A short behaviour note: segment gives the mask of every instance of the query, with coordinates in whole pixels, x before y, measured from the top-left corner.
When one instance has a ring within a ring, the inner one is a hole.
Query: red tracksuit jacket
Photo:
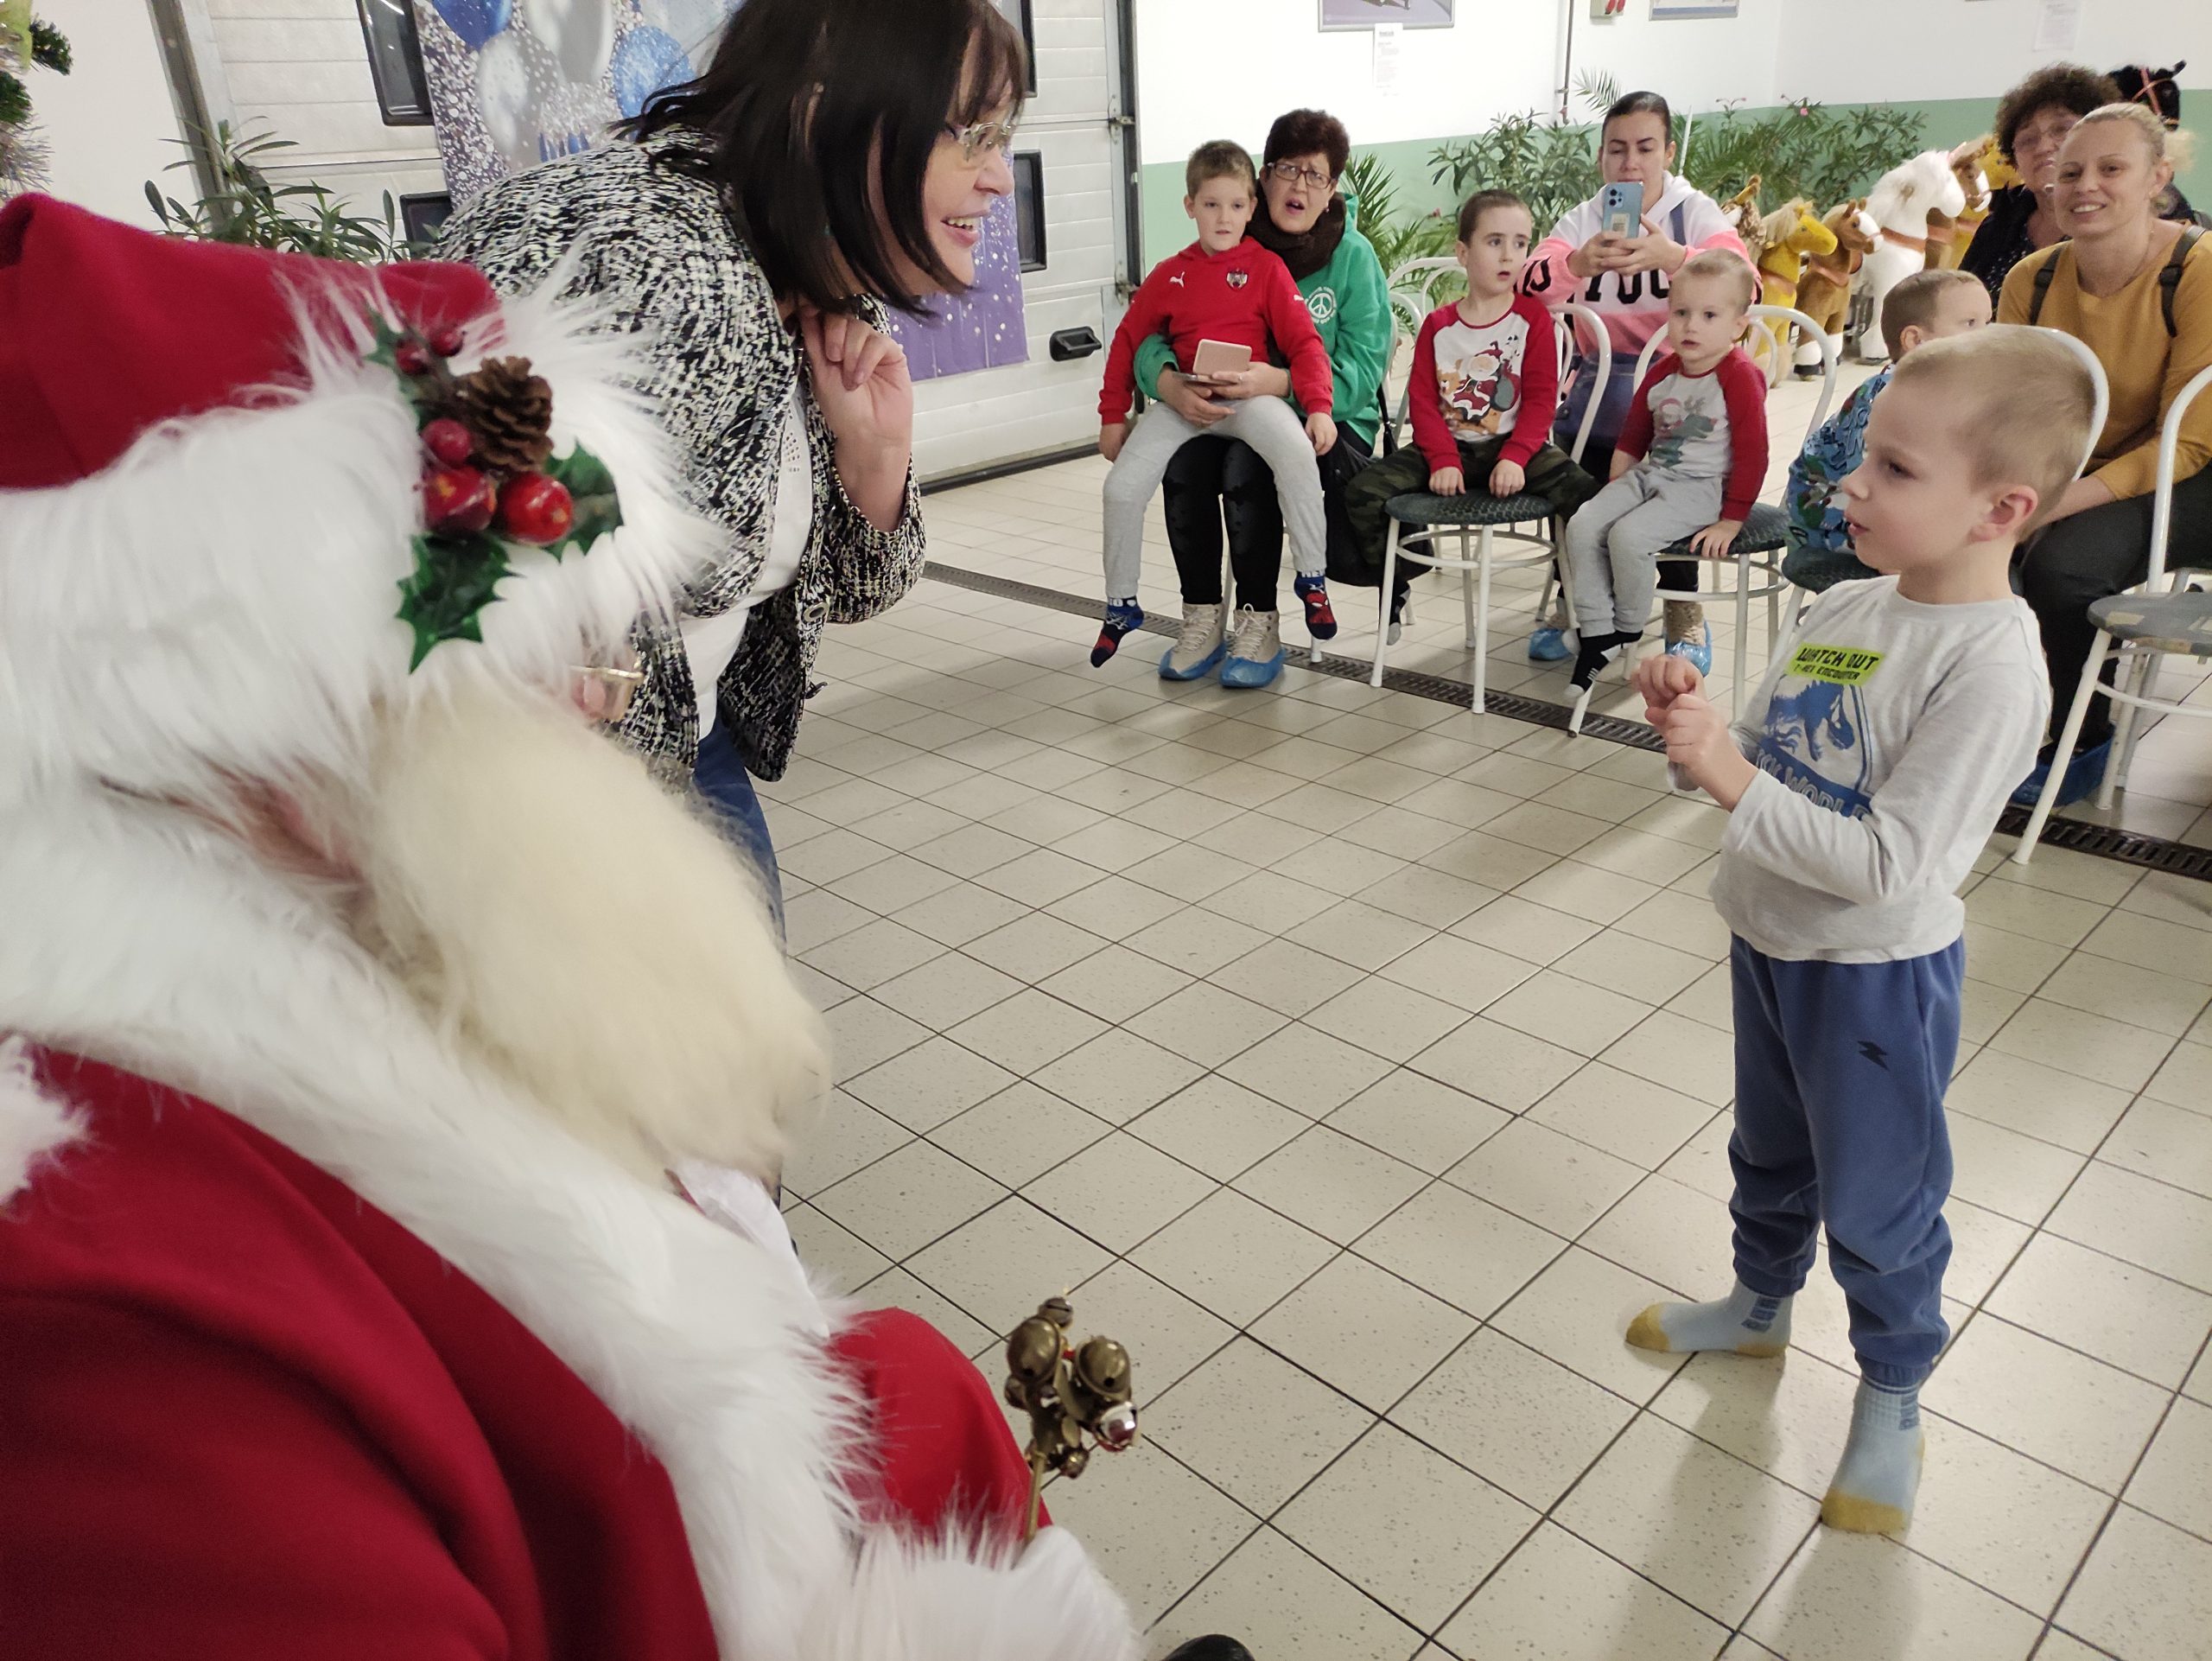
[[[1196,243],[1158,264],[1138,290],[1116,332],[1108,359],[1099,408],[1103,424],[1126,421],[1134,394],[1133,364],[1137,345],[1154,333],[1166,333],[1179,366],[1189,366],[1202,340],[1249,346],[1256,363],[1278,353],[1288,361],[1294,396],[1306,413],[1329,413],[1332,406],[1332,373],[1325,349],[1294,281],[1280,257],[1249,239],[1224,254],[1211,255]]]

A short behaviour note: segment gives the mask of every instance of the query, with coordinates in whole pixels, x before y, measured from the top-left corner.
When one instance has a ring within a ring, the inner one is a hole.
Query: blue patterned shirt
[[[1893,369],[1886,367],[1853,391],[1840,410],[1815,432],[1789,468],[1784,497],[1789,551],[1850,557],[1853,550],[1843,512],[1831,500],[1842,480],[1860,465],[1870,408],[1875,396],[1887,385]]]

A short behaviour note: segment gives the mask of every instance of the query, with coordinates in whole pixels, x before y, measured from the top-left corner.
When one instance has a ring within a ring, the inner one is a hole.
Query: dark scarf
[[[1347,227],[1344,201],[1341,196],[1333,194],[1312,229],[1300,236],[1281,232],[1272,220],[1264,193],[1249,231],[1252,239],[1284,260],[1294,282],[1301,283],[1326,266],[1334,257]]]

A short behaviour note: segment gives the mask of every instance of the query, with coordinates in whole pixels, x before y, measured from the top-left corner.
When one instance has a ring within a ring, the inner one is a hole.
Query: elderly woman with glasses
[[[914,395],[901,349],[883,330],[885,305],[909,312],[973,282],[985,217],[1014,188],[1006,155],[1027,74],[1022,41],[989,0],[749,0],[728,22],[704,75],[657,96],[605,146],[555,160],[490,188],[447,226],[440,253],[478,266],[502,291],[529,292],[550,278],[599,306],[607,328],[646,335],[651,367],[644,383],[686,468],[692,502],[728,529],[725,557],[687,595],[681,628],[639,640],[643,680],[619,723],[622,738],[671,773],[691,776],[776,894],[775,860],[750,775],[775,780],[786,767],[824,625],[867,620],[899,599],[919,576],[925,536],[911,469]]]
[[[1325,111],[1297,109],[1275,120],[1267,137],[1260,174],[1262,200],[1248,234],[1284,259],[1313,316],[1331,362],[1338,441],[1319,461],[1329,518],[1332,575],[1345,537],[1342,487],[1373,453],[1380,419],[1380,391],[1393,340],[1385,276],[1373,248],[1355,227],[1356,205],[1336,190],[1351,149],[1344,124]],[[1183,635],[1161,659],[1160,674],[1168,679],[1198,679],[1219,665],[1224,686],[1260,686],[1275,678],[1282,659],[1277,608],[1284,531],[1274,477],[1255,453],[1240,442],[1211,436],[1185,443],[1164,477],[1162,506],[1186,612]],[[1137,384],[1200,428],[1229,414],[1232,401],[1265,395],[1291,396],[1285,368],[1263,363],[1199,389],[1179,377],[1168,342],[1154,336],[1137,353]],[[1234,582],[1234,622],[1226,616],[1221,556],[1225,520]]]

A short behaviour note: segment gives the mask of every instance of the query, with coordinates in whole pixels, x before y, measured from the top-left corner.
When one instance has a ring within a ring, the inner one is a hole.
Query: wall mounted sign
[[[1319,28],[1324,31],[1371,29],[1380,24],[1395,24],[1407,29],[1452,28],[1455,20],[1455,0],[1319,0]]]

